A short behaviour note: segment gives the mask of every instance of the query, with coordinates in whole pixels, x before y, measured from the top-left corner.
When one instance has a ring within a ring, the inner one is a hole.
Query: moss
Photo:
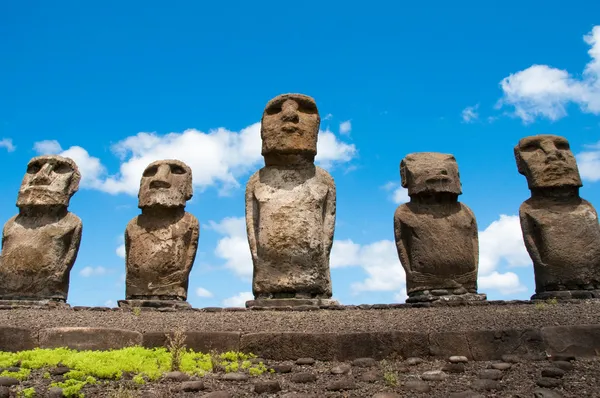
[[[31,371],[30,369],[26,369],[22,368],[15,372],[10,371],[6,371],[6,370],[0,373],[0,376],[5,377],[11,377],[16,379],[20,381],[26,380],[29,376]]]
[[[36,396],[36,392],[35,388],[31,387],[30,388],[26,388],[18,392],[17,395],[19,397],[28,398],[32,398]]]

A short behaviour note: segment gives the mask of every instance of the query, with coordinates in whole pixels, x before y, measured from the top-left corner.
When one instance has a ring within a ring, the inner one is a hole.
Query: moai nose
[[[294,123],[299,121],[299,117],[297,112],[298,106],[298,105],[295,101],[289,100],[283,104],[282,109],[282,120],[286,122],[294,122]]]
[[[45,163],[41,168],[36,174],[32,180],[32,184],[37,185],[49,185],[51,181],[50,176],[52,170],[52,166],[48,163]]]
[[[150,184],[150,188],[170,188],[171,184],[169,180],[170,169],[168,165],[159,165],[157,172],[154,177]]]

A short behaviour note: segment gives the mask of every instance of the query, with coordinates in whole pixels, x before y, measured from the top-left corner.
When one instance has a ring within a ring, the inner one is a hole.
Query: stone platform
[[[128,300],[118,300],[118,306],[121,308],[131,309],[132,308],[162,308],[185,309],[191,309],[191,306],[188,302],[179,300],[161,300],[139,299],[132,299]]]
[[[70,305],[64,302],[60,301],[45,299],[47,300],[43,300],[25,299],[21,300],[13,299],[0,299],[0,309],[25,308],[38,309],[42,309],[44,308],[49,309],[66,308],[70,308]]]
[[[567,290],[565,291],[548,291],[534,294],[531,298],[531,300],[548,300],[555,299],[560,300],[583,299],[591,299],[593,298],[600,299],[600,290]]]
[[[274,298],[270,299],[258,299],[246,301],[245,306],[249,308],[257,307],[262,308],[284,308],[291,307],[289,308],[302,307],[313,307],[317,309],[325,307],[332,307],[341,305],[336,300],[328,299],[324,299],[294,298]]]

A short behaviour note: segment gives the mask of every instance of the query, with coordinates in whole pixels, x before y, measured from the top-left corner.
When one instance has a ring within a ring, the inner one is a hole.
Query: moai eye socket
[[[265,113],[268,115],[273,115],[281,112],[282,110],[282,103],[281,101],[277,101],[266,108]]]
[[[56,173],[61,174],[65,174],[73,171],[72,167],[66,163],[59,163],[54,167],[53,171]]]
[[[185,169],[179,165],[171,164],[170,166],[170,170],[172,174],[176,174],[181,175],[186,173]]]
[[[569,150],[570,148],[569,143],[565,141],[560,140],[556,142],[555,141],[555,145],[557,149],[562,150]]]
[[[157,174],[158,168],[157,166],[153,166],[146,169],[143,174],[143,177],[151,177]]]
[[[313,114],[317,113],[317,109],[316,104],[315,104],[311,101],[299,99],[295,101],[298,103],[298,110],[304,113]]]
[[[27,173],[31,174],[35,174],[39,172],[41,168],[41,166],[39,162],[34,162],[29,164],[27,169]]]
[[[539,144],[536,142],[528,142],[521,146],[520,149],[521,151],[530,152],[537,150],[539,148]]]

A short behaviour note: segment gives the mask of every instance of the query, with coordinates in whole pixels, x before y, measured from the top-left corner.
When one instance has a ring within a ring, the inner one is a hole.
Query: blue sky
[[[3,165],[0,219],[3,223],[16,213],[16,196],[28,160],[39,153],[60,153],[76,160],[83,175],[80,191],[72,198],[70,209],[83,220],[83,239],[71,277],[69,302],[74,305],[112,305],[124,296],[124,262],[119,249],[126,223],[139,213],[136,196],[142,169],[153,160],[175,156],[193,167],[195,190],[187,209],[201,221],[198,255],[190,279],[189,301],[195,306],[241,305],[251,290],[251,265],[244,227],[244,188],[249,175],[262,166],[258,123],[267,101],[280,93],[299,92],[315,97],[322,117],[318,161],[331,172],[337,184],[337,222],[331,262],[334,296],[345,304],[398,302],[404,300],[404,274],[393,245],[393,213],[406,194],[399,187],[399,161],[408,153],[422,151],[453,153],[457,158],[464,188],[460,200],[473,209],[480,229],[480,288],[490,299],[527,298],[534,292],[532,265],[523,247],[517,218],[519,204],[529,196],[525,179],[517,173],[512,148],[523,136],[545,133],[567,136],[578,158],[584,184],[580,195],[599,207],[600,198],[600,3],[551,1],[457,2],[432,1],[419,6],[390,1],[351,4],[347,2],[178,2],[136,1],[120,2],[35,1],[1,3],[0,8],[0,157]]]

